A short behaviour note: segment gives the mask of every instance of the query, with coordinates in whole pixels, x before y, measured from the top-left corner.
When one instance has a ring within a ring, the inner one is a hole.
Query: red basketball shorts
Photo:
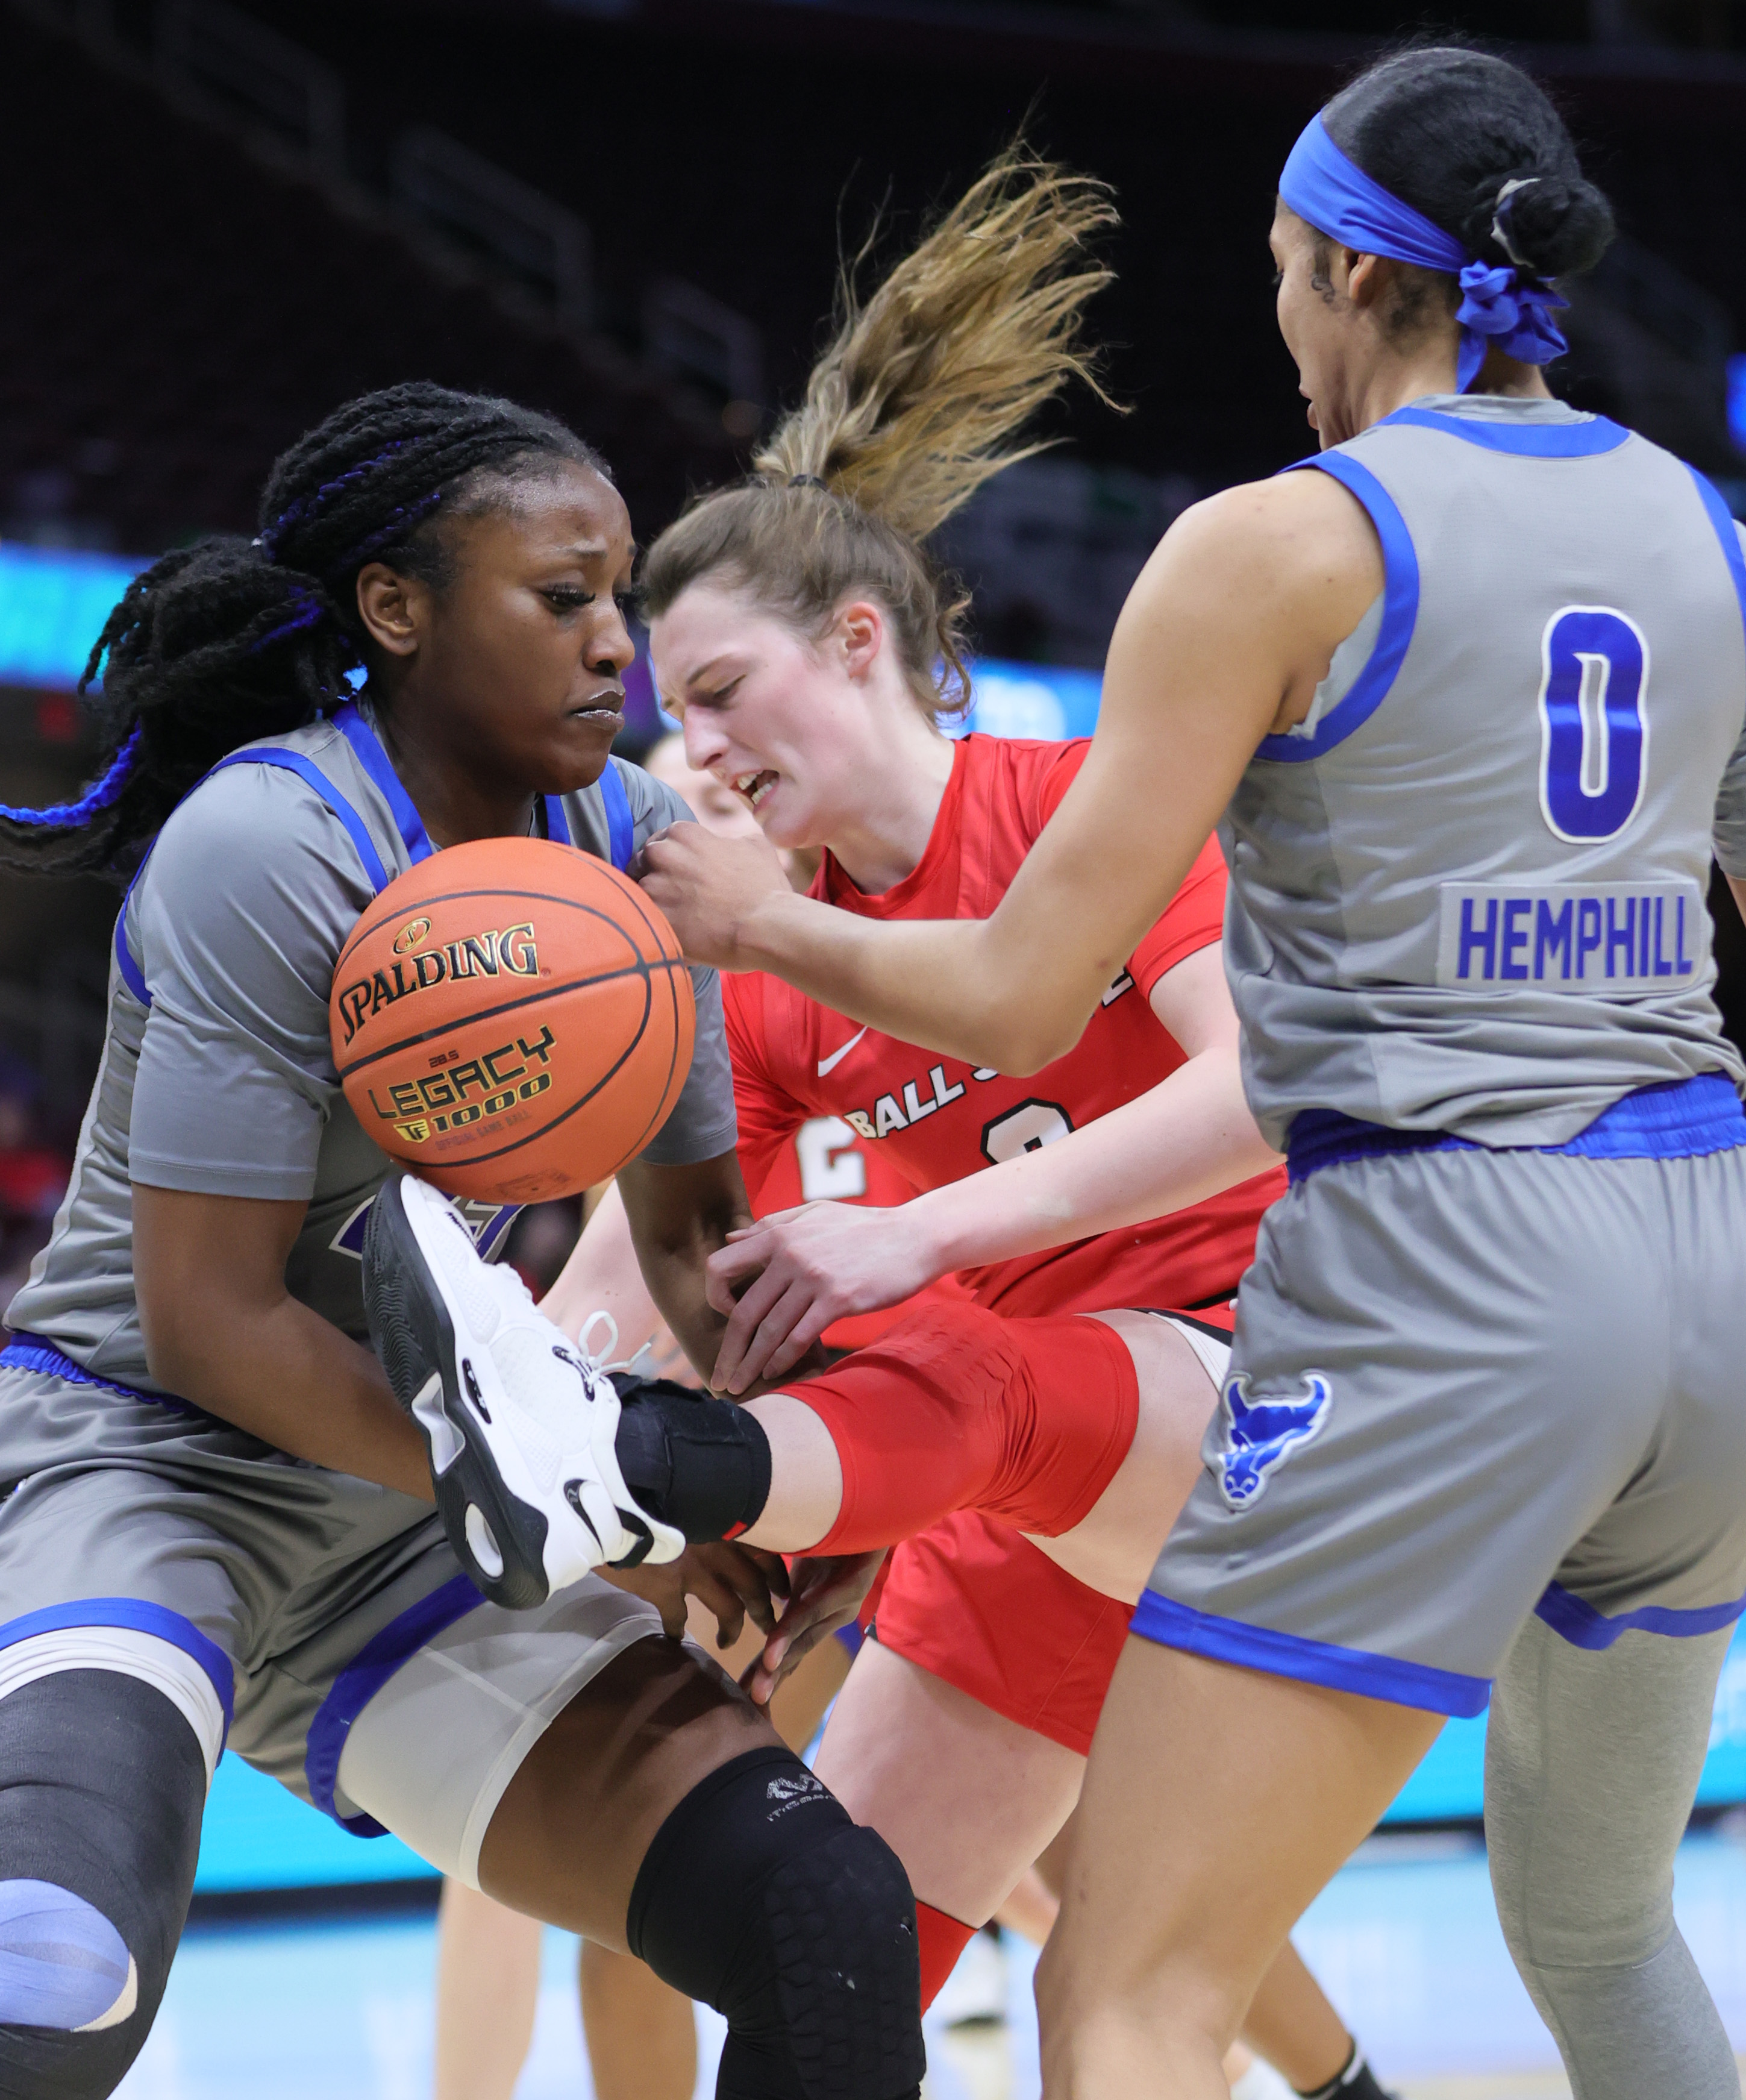
[[[879,1643],[1018,1724],[1080,1754],[1087,1755],[1101,1707],[1127,1633],[1132,1608],[1080,1583],[1013,1528],[979,1512],[959,1511],[898,1546],[889,1558],[876,1608],[875,1632]],[[1197,1352],[1214,1378],[1224,1338],[1232,1330],[1232,1312],[1222,1307],[1171,1317],[1193,1327]]]

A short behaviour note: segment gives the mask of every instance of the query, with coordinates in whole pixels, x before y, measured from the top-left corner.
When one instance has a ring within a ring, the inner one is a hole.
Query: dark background
[[[1036,143],[1112,182],[1125,218],[1113,255],[1120,277],[1095,316],[1128,418],[1082,406],[1065,424],[1082,457],[1212,486],[1273,469],[1307,445],[1292,372],[1272,326],[1265,234],[1276,169],[1301,123],[1382,42],[1437,23],[1387,6],[836,7],[710,0],[629,0],[587,8],[505,0],[249,0],[246,15],[333,68],[345,100],[338,183],[270,161],[271,126],[221,90],[197,108],[165,85],[155,60],[167,8],[154,0],[85,0],[60,20],[110,24],[101,41],[58,31],[54,7],[0,8],[0,156],[11,196],[29,200],[0,319],[0,518],[16,532],[68,519],[139,552],[196,530],[246,523],[272,454],[346,394],[411,372],[522,393],[570,414],[612,453],[645,534],[733,460],[719,393],[692,373],[686,404],[648,371],[650,288],[677,277],[745,319],[758,339],[757,407],[793,397],[830,301],[840,230],[858,238],[883,203],[901,240],[1026,121]],[[1492,38],[1531,64],[1563,106],[1632,246],[1678,280],[1638,300],[1650,352],[1691,351],[1694,309],[1709,323],[1712,382],[1722,331],[1746,331],[1746,6],[1533,0],[1453,11],[1448,26]],[[385,212],[397,141],[431,126],[577,213],[593,236],[596,296],[586,337],[555,340],[432,266]],[[1580,329],[1565,387],[1644,422],[1642,373],[1614,373],[1593,329]],[[1665,432],[1710,471],[1738,472],[1713,382],[1707,403],[1658,404]]]

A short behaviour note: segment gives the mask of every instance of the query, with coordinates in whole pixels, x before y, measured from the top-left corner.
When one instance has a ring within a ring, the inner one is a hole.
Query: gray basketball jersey
[[[306,1202],[308,1209],[286,1269],[291,1292],[349,1334],[364,1337],[360,1253],[368,1210],[392,1164],[358,1124],[340,1088],[328,1046],[328,995],[338,951],[380,887],[430,849],[421,824],[360,709],[348,730],[327,721],[244,748],[192,792],[166,823],[120,914],[111,976],[108,1035],[67,1193],[51,1238],[7,1316],[14,1330],[40,1335],[93,1374],[152,1391],[133,1289],[131,1184],[254,1198]],[[731,1151],[737,1141],[732,1080],[715,973],[696,970],[697,1042],[690,1076],[668,1122],[642,1156],[655,1163],[690,1163]],[[619,789],[605,798],[600,786],[545,804],[545,828],[604,858],[624,858],[652,833],[690,814],[681,798],[636,767],[613,760]],[[463,1205],[483,1251],[499,1250],[514,1207]],[[276,762],[249,762],[249,752],[271,749]]]
[[[1312,1107],[1396,1127],[1446,1132],[1493,1145],[1563,1144],[1626,1092],[1714,1070],[1742,1079],[1741,1063],[1719,1030],[1706,902],[1713,834],[1726,866],[1746,867],[1746,572],[1739,534],[1716,492],[1675,457],[1616,425],[1551,402],[1432,396],[1312,461],[1363,502],[1382,540],[1384,593],[1338,653],[1303,725],[1263,740],[1232,800],[1222,834],[1232,873],[1224,943],[1251,1105],[1268,1138],[1283,1149],[1294,1116]]]

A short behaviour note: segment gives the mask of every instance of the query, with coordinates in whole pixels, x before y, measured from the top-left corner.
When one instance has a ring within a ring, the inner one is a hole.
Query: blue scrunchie
[[[1318,114],[1298,136],[1279,180],[1281,200],[1316,230],[1350,248],[1457,276],[1464,298],[1457,315],[1461,330],[1457,367],[1458,390],[1471,386],[1493,342],[1510,357],[1541,366],[1567,351],[1568,345],[1550,313],[1568,302],[1543,286],[1523,282],[1517,268],[1470,259],[1462,244],[1378,184],[1343,153]]]

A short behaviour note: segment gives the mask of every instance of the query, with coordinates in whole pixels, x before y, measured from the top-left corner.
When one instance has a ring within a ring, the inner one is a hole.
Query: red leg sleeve
[[[950,1974],[959,1958],[977,1929],[918,1900],[915,1906],[920,1969],[920,2001],[924,2014]]]
[[[1053,1537],[1070,1529],[1090,1511],[1128,1453],[1137,1423],[1138,1383],[1127,1346],[1102,1321],[1078,1316],[1007,1320],[972,1305],[949,1304],[921,1308],[871,1346],[791,1391],[822,1418],[836,1446],[843,1474],[843,1501],[836,1524],[813,1552],[856,1552],[897,1542],[957,1509],[977,1509],[1021,1531]]]

